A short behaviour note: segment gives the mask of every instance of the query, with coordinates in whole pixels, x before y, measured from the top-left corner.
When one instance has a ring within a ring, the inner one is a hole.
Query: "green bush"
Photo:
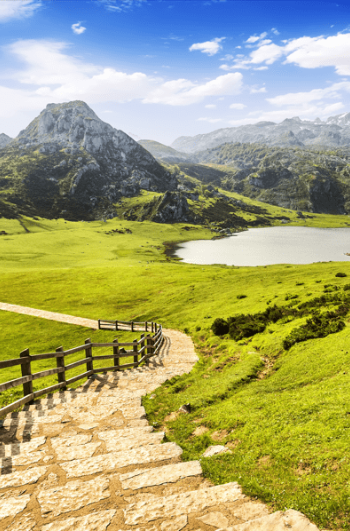
[[[241,314],[235,317],[231,317],[228,319],[229,327],[229,334],[236,342],[246,337],[250,337],[265,330],[266,324],[263,319],[261,314],[257,314],[253,315],[249,314]]]
[[[347,274],[342,272],[338,272],[335,276],[338,277],[342,277],[340,278],[344,277],[347,277]]]
[[[285,300],[290,300],[299,298],[298,297],[298,295],[297,294],[293,294],[287,293],[285,297]]]
[[[247,295],[242,294],[238,294],[240,295],[237,295],[237,299],[242,299],[247,297]]]
[[[325,337],[333,333],[340,331],[345,327],[345,323],[338,317],[336,312],[327,312],[321,315],[316,312],[311,318],[306,321],[306,324],[293,330],[285,339],[283,342],[283,349],[288,350],[296,343],[311,339]]]
[[[227,334],[229,331],[229,323],[225,320],[221,318],[216,318],[218,319],[215,319],[211,327],[211,329],[215,335],[219,335],[218,336]]]

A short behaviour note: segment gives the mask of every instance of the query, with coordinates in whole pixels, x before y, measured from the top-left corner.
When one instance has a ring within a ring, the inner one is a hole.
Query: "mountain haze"
[[[186,136],[179,137],[172,143],[171,147],[185,153],[193,153],[216,147],[225,143],[257,143],[275,146],[287,147],[291,146],[308,147],[315,146],[328,149],[331,147],[350,146],[350,112],[328,118],[326,123],[317,118],[313,121],[300,119],[299,117],[289,118],[278,124],[267,121],[236,127],[219,129],[210,133],[197,135],[192,137]]]

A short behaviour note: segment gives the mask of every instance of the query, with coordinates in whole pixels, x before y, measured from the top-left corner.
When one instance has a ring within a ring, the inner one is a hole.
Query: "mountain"
[[[155,141],[149,140],[139,140],[138,143],[144,147],[148,151],[157,159],[170,163],[186,162],[190,160],[190,159],[187,153],[182,153],[170,147]]]
[[[176,190],[177,182],[173,175],[157,162],[151,154],[125,133],[100,120],[88,105],[80,100],[61,104],[50,104],[13,140],[0,150],[0,216],[13,207],[14,212],[47,217],[63,216],[69,219],[91,219],[115,215],[114,205],[121,197],[137,195],[141,189],[155,191]]]
[[[7,135],[3,133],[1,134],[0,135],[0,149],[4,147],[12,141],[12,138]]]
[[[197,159],[204,165],[214,165],[221,170],[222,177],[218,174],[212,176],[212,182],[225,188],[257,200],[290,209],[319,213],[340,214],[350,214],[350,148],[343,148],[335,150],[319,150],[310,148],[288,147],[271,147],[261,144],[233,144],[229,143],[196,154]],[[204,180],[198,170],[196,177],[204,182],[208,182],[208,177]]]
[[[176,139],[170,147],[189,154],[215,147],[225,143],[257,143],[275,146],[287,147],[291,146],[308,147],[313,146],[326,149],[334,147],[350,146],[350,112],[340,115],[329,117],[325,123],[318,118],[313,121],[302,120],[298,117],[287,119],[278,124],[273,122],[265,121],[233,128],[225,128],[216,130],[210,133],[198,135],[193,137],[183,136]]]

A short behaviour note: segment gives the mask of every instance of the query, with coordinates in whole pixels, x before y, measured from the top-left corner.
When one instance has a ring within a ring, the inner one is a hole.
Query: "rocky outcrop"
[[[101,216],[101,212],[113,211],[113,204],[124,195],[129,196],[139,193],[140,189],[159,191],[175,190],[177,186],[177,179],[157,162],[151,154],[125,133],[100,120],[91,108],[81,100],[63,104],[51,104],[20,133],[17,138],[8,143],[0,155],[0,182],[3,190],[10,189],[6,200],[16,203],[23,213],[54,217],[62,215],[71,219],[93,219]],[[6,181],[1,179],[5,175]]]
[[[5,146],[11,142],[12,138],[7,135],[3,133],[1,134],[0,135],[0,149],[4,148]]]

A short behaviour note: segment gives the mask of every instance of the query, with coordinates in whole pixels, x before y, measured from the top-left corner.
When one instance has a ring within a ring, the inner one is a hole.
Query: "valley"
[[[349,350],[350,330],[348,301],[350,269],[349,262],[327,262],[296,265],[288,263],[256,266],[198,265],[181,262],[170,250],[180,242],[218,239],[250,229],[349,228],[348,171],[348,147],[324,148],[314,145],[282,146],[236,141],[193,152],[180,152],[157,143],[135,142],[131,137],[101,121],[85,103],[78,101],[48,106],[15,140],[4,139],[0,155],[0,301],[90,319],[118,319],[161,322],[164,327],[182,331],[193,339],[199,360],[190,373],[168,379],[157,390],[142,399],[153,429],[166,432],[166,440],[181,445],[185,462],[200,458],[204,474],[215,486],[237,480],[245,494],[264,501],[274,510],[289,508],[300,511],[321,529],[347,529],[350,525],[350,509],[346,484],[350,470],[349,439]],[[25,347],[33,354],[80,345],[90,335],[94,341],[113,340],[116,332],[93,331],[84,327],[0,311],[0,347],[2,360],[16,358]],[[218,319],[241,326],[239,334],[230,330],[217,335],[214,322]],[[1,392],[0,407],[21,397],[21,387]],[[0,372],[0,383],[20,376],[19,366]],[[225,445],[226,452],[212,457],[201,457],[210,445]],[[118,339],[134,339],[131,333],[118,332]],[[54,376],[47,376],[46,384],[53,385]],[[188,411],[178,412],[185,403]],[[41,363],[40,370],[52,368]]]

